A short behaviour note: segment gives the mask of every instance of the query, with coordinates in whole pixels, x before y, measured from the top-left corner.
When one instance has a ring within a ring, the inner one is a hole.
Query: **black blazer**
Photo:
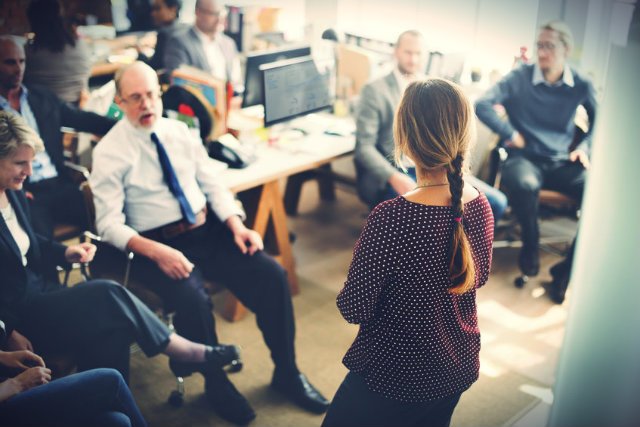
[[[11,333],[19,320],[16,312],[17,308],[27,295],[27,274],[26,269],[22,264],[22,258],[18,247],[2,216],[0,216],[0,318],[5,324],[7,334]],[[7,197],[16,214],[18,221],[30,239],[30,247],[27,255],[28,265],[30,270],[41,275],[50,280],[55,280],[56,274],[55,266],[67,264],[64,254],[66,249],[64,245],[35,234],[31,226],[28,202],[23,192],[6,190]]]
[[[34,85],[28,87],[27,100],[36,120],[39,130],[39,134],[43,141],[47,152],[59,173],[64,171],[63,135],[60,130],[62,126],[73,128],[77,130],[102,135],[106,134],[117,121],[91,112],[78,109],[59,99],[54,93],[43,87]]]

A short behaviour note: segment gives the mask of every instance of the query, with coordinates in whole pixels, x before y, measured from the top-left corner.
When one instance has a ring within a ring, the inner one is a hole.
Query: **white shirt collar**
[[[555,83],[550,83],[545,80],[541,70],[537,62],[534,67],[532,79],[532,83],[534,86],[540,84],[544,84],[551,87],[559,86],[564,84],[572,88],[575,84],[573,74],[569,66],[565,64],[563,72],[562,79]]]
[[[424,75],[420,74],[413,75],[409,76],[401,73],[397,66],[392,70],[398,84],[400,91],[400,93],[404,93],[404,91],[410,83],[424,78]]]

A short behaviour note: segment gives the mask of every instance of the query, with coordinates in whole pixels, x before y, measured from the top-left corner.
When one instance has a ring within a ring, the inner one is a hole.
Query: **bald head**
[[[118,70],[115,77],[116,89],[116,102],[125,114],[130,123],[135,127],[149,129],[153,128],[155,123],[162,113],[162,102],[160,98],[160,90],[157,75],[153,69],[139,60]]]
[[[214,0],[197,0],[195,8],[195,26],[202,32],[213,38],[220,28],[219,28],[222,23],[221,17],[224,13],[222,8],[218,2]]]
[[[6,98],[9,92],[13,90],[19,90],[21,86],[24,74],[26,64],[24,50],[22,44],[14,37],[5,35],[0,37],[0,93]]]
[[[424,41],[421,33],[415,30],[409,30],[400,34],[396,43],[394,54],[399,71],[403,74],[409,76],[414,76],[424,71],[425,55]]]

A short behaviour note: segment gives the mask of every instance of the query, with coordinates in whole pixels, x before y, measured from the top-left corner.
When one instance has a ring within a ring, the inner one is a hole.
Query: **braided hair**
[[[471,144],[473,128],[473,115],[470,104],[460,87],[455,84],[442,79],[430,79],[423,81],[413,82],[407,88],[396,114],[396,119],[394,123],[395,157],[397,163],[401,164],[402,157],[406,155],[414,161],[417,169],[422,171],[444,168],[447,174],[451,196],[451,207],[453,226],[450,246],[449,275],[451,281],[450,292],[457,294],[462,294],[472,289],[475,283],[475,270],[469,241],[464,228],[464,207],[462,201],[462,195],[464,187],[463,174],[465,164],[464,160]]]

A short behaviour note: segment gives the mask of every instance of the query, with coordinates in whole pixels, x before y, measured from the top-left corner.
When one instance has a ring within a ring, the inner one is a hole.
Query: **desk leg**
[[[316,179],[318,183],[321,201],[332,201],[336,199],[335,188],[331,163],[327,163],[314,170],[302,172],[295,175],[290,176],[287,181],[284,199],[284,204],[287,214],[293,216],[297,215],[297,211],[302,185],[309,180]]]
[[[283,201],[279,188],[278,180],[270,182],[259,188],[245,192],[247,199],[241,196],[247,212],[247,225],[258,232],[273,250],[275,259],[287,270],[292,295],[299,294],[299,289],[287,224],[287,219]]]
[[[295,266],[289,237],[283,200],[280,193],[278,181],[276,180],[259,187],[240,193],[238,196],[242,201],[247,214],[246,226],[258,232],[273,251],[274,258],[284,267],[287,272],[292,295],[299,294],[299,287],[295,270]],[[228,293],[222,315],[226,320],[235,321],[240,319],[246,314],[246,309],[232,293]]]

